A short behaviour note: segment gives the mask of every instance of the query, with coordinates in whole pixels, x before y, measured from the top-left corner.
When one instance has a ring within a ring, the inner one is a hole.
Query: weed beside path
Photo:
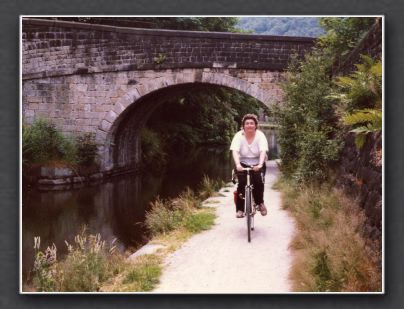
[[[291,275],[294,290],[305,292],[381,292],[381,251],[380,244],[369,246],[368,240],[364,238],[362,233],[365,222],[364,215],[355,201],[347,197],[341,190],[337,189],[330,183],[324,183],[320,186],[299,186],[284,178],[275,185],[282,191],[284,208],[289,210],[296,220],[298,225],[298,232],[295,236],[292,245],[295,255]],[[379,248],[376,252],[370,248]]]

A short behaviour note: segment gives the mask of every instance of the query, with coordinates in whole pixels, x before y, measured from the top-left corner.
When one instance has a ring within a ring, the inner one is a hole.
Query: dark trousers
[[[263,203],[264,183],[264,177],[266,170],[266,166],[264,162],[262,169],[258,172],[250,171],[250,181],[253,186],[253,191],[252,191],[255,204],[259,204]],[[247,176],[245,171],[239,172],[238,170],[237,173],[238,183],[237,190],[236,211],[244,211],[244,204],[245,188],[247,181]],[[248,166],[242,163],[240,164],[244,167]]]

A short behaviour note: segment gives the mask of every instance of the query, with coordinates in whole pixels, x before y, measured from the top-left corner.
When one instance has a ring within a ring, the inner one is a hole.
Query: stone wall
[[[366,143],[362,149],[358,150],[354,144],[354,133],[346,133],[345,146],[343,150],[340,168],[340,183],[347,192],[352,195],[357,197],[360,205],[364,209],[367,219],[366,234],[373,239],[380,239],[382,226],[382,134],[368,134]],[[382,26],[381,19],[377,19],[375,24],[353,52],[347,58],[343,65],[339,66],[339,71],[334,72],[335,75],[349,74],[355,69],[354,64],[360,62],[360,54],[366,54],[376,58],[381,58],[382,54]]]
[[[350,132],[347,136],[344,147],[340,164],[340,174],[339,181],[346,192],[353,196],[357,197],[360,206],[365,212],[367,220],[366,234],[374,238],[379,238],[381,234],[382,222],[382,139],[380,134],[376,135],[368,135],[367,140],[364,146],[361,150],[357,149],[354,142],[354,134]]]
[[[208,32],[139,29],[56,21],[23,18],[22,23],[22,65],[23,79],[39,78],[72,74],[131,70],[227,67],[232,68],[270,70],[284,70],[292,53],[296,53],[301,56],[313,46],[313,38],[285,37]]]

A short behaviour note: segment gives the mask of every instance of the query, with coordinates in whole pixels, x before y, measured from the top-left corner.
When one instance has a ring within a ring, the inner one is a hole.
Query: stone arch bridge
[[[197,85],[223,86],[239,90],[257,99],[267,106],[283,99],[279,82],[292,54],[298,54],[301,58],[313,45],[313,38],[267,36],[259,35],[207,32],[139,29],[28,18],[22,18],[21,66],[22,74],[22,118],[24,123],[31,123],[37,117],[47,118],[53,121],[62,132],[71,134],[87,132],[94,132],[98,143],[102,171],[107,173],[136,166],[140,159],[140,141],[137,133],[164,98],[178,91]]]

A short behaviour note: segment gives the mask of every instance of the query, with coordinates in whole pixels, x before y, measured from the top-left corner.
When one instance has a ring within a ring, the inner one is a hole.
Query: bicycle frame
[[[254,216],[256,212],[256,206],[254,202],[253,204],[253,198],[252,194],[253,186],[251,183],[251,178],[250,171],[253,169],[248,167],[249,168],[243,168],[244,172],[245,170],[247,174],[247,180],[245,188],[245,216],[247,220],[247,230],[248,242],[251,242],[251,230],[254,230]]]

